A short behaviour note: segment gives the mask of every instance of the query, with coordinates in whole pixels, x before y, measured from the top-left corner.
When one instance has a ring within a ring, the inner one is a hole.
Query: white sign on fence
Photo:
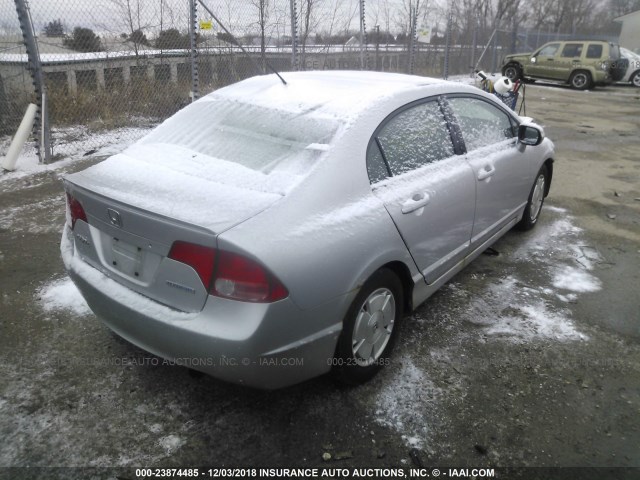
[[[432,34],[432,27],[428,26],[424,26],[420,28],[419,28],[417,32],[417,41],[421,43],[430,43]]]

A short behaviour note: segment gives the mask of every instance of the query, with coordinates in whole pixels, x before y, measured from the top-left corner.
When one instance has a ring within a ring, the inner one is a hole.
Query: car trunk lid
[[[188,265],[175,261],[168,257],[172,245],[179,240],[215,249],[217,235],[259,213],[282,197],[276,178],[264,179],[262,173],[220,161],[175,145],[137,145],[85,171],[65,176],[65,188],[84,208],[88,222],[77,221],[73,230],[76,250],[85,261],[115,280],[142,294],[181,311],[199,311],[204,307],[210,286],[203,283],[195,270]]]

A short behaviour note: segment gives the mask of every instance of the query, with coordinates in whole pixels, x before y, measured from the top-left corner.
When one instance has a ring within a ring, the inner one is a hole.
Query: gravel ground
[[[631,88],[610,87],[584,92],[535,84],[527,87],[527,113],[538,120],[558,146],[552,189],[537,229],[527,233],[511,232],[494,245],[494,255],[483,255],[405,320],[390,366],[371,382],[356,388],[342,388],[326,377],[276,392],[262,392],[227,384],[184,368],[151,361],[156,358],[116,337],[93,316],[65,276],[59,254],[59,232],[64,221],[64,202],[58,175],[83,168],[99,160],[87,157],[28,175],[0,174],[0,467],[100,467],[181,466],[367,468],[396,467],[609,467],[601,478],[640,478],[640,470],[617,470],[610,467],[640,467],[640,303],[638,296],[640,253],[640,92]],[[0,469],[0,478],[33,478],[37,470]],[[47,471],[45,476],[84,477],[87,471]],[[95,473],[96,478],[115,478],[114,472]]]

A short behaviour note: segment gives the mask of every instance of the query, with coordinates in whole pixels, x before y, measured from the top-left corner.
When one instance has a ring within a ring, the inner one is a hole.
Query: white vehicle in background
[[[629,62],[628,67],[623,78],[618,82],[623,83],[630,83],[636,87],[640,87],[640,55],[637,54],[625,48],[620,47],[621,57],[628,59]]]

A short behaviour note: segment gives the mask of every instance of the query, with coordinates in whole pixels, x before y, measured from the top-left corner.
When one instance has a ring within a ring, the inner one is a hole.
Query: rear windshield
[[[616,60],[620,59],[620,50],[619,45],[615,44],[610,44],[610,59],[612,60]]]
[[[340,125],[338,120],[315,114],[313,108],[296,112],[268,108],[218,97],[193,103],[166,121],[139,143],[167,143],[181,146],[216,159],[232,162],[263,173],[280,172],[298,175],[304,174],[315,164],[322,152],[327,150]]]

